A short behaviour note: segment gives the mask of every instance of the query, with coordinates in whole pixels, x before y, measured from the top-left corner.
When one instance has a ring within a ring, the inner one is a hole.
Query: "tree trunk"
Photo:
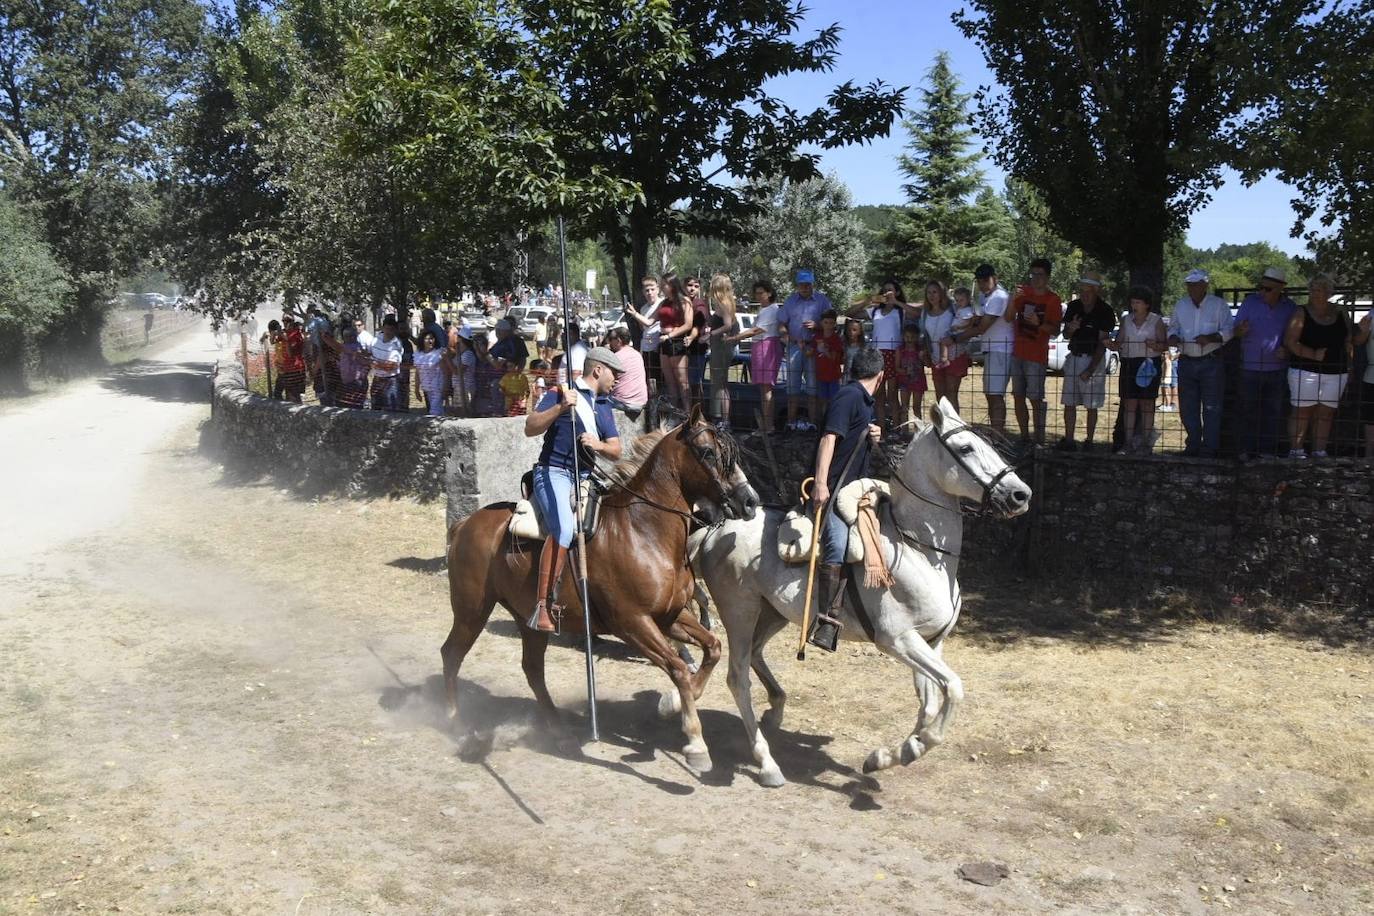
[[[649,251],[653,226],[649,211],[641,204],[635,204],[630,212],[629,225],[631,252],[631,281],[636,284],[649,274]]]
[[[611,257],[622,301],[633,302],[633,291],[627,271],[625,244],[618,215],[608,224],[605,239],[605,248]]]
[[[1162,241],[1155,252],[1138,253],[1131,260],[1129,275],[1129,282],[1132,287],[1139,286],[1148,287],[1154,294],[1153,306],[1157,311],[1161,308],[1168,291],[1163,290],[1164,270],[1164,247]]]

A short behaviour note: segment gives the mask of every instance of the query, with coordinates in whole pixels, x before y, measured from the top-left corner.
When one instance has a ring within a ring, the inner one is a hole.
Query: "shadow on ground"
[[[103,388],[165,402],[188,403],[208,403],[211,395],[211,364],[207,362],[168,363],[149,360],[135,360],[120,367],[100,382]]]
[[[736,714],[707,709],[700,712],[704,735],[711,749],[713,768],[700,774],[688,767],[678,749],[684,741],[678,716],[663,720],[656,715],[660,693],[646,689],[628,700],[599,700],[600,744],[588,744],[589,722],[584,715],[561,710],[559,727],[544,726],[533,696],[498,696],[477,683],[459,678],[459,716],[455,727],[447,717],[442,675],[431,675],[421,684],[408,684],[394,674],[396,685],[381,689],[378,704],[393,715],[419,721],[449,737],[463,762],[485,765],[491,755],[518,745],[542,754],[604,769],[672,794],[685,795],[702,788],[731,786],[741,772],[757,779],[742,725]],[[789,781],[837,793],[856,811],[882,808],[873,794],[881,789],[878,780],[832,758],[825,749],[833,737],[779,728],[767,716],[763,727],[776,759]],[[681,771],[680,777],[670,779],[644,772],[640,766],[663,756]]]

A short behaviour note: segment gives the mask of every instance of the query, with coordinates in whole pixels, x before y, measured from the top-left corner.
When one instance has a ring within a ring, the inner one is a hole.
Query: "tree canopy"
[[[1057,232],[1098,259],[1129,264],[1132,281],[1161,288],[1167,239],[1186,228],[1190,216],[1209,199],[1223,167],[1243,160],[1241,140],[1256,124],[1263,106],[1281,91],[1283,70],[1276,62],[1289,60],[1300,22],[1320,7],[1320,0],[1173,0],[1104,4],[1091,0],[970,0],[971,10],[954,14],[955,23],[981,50],[1000,87],[978,91],[977,119],[997,162],[1041,194]]]

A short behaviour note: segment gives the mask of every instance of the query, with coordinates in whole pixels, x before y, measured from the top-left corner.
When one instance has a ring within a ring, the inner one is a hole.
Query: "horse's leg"
[[[483,594],[477,597],[465,596],[453,598],[454,620],[450,633],[440,649],[443,666],[443,673],[447,702],[447,713],[450,721],[456,723],[458,712],[458,675],[460,667],[475,641],[482,632],[494,608],[495,600],[490,596]],[[470,610],[474,613],[463,613]]]
[[[758,676],[768,695],[769,709],[762,717],[762,723],[771,729],[779,729],[782,724],[787,694],[769,667],[764,657],[764,647],[775,635],[787,626],[788,620],[765,602],[760,602],[762,607],[754,627],[751,643],[751,664],[754,672]]]
[[[557,729],[561,724],[558,710],[553,702],[546,685],[544,661],[550,633],[532,630],[522,626],[520,632],[522,643],[522,667],[528,683],[535,696],[539,710],[547,725]]]
[[[941,701],[933,715],[925,708],[928,700],[933,699],[935,689],[929,689],[930,696],[921,696],[922,710],[918,730],[896,749],[883,747],[874,750],[864,762],[864,773],[912,762],[942,742],[947,728],[963,697],[962,681],[943,660],[941,649],[930,645],[913,627],[899,635],[888,644],[880,639],[879,648],[887,654],[911,667],[918,677],[917,686],[920,690],[919,675],[929,679],[939,691]]]
[[[648,615],[636,615],[626,622],[621,635],[648,660],[667,673],[677,690],[682,712],[682,727],[688,743],[682,749],[689,765],[700,772],[711,769],[711,760],[703,735],[692,690],[692,677],[685,662],[677,656],[667,639]]]
[[[702,697],[707,682],[721,655],[721,641],[703,627],[690,613],[680,614],[669,631],[669,636],[674,639],[696,645],[703,650],[703,660],[692,674],[693,697],[698,700]]]
[[[727,626],[727,633],[737,626],[740,638],[730,639],[727,682],[737,705],[755,761],[760,766],[760,783],[767,787],[779,787],[785,784],[785,779],[771,755],[771,750],[759,726],[752,704],[750,670],[758,639],[745,639],[743,632],[750,627],[751,622],[747,613],[734,617],[733,613],[721,615]],[[756,635],[763,624],[756,610],[752,630]],[[763,614],[772,610],[765,607]]]

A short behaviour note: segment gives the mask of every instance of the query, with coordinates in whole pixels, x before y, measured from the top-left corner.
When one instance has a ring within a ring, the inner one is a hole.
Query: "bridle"
[[[943,431],[937,436],[937,441],[963,470],[978,483],[982,490],[982,495],[977,508],[970,513],[976,516],[989,515],[992,511],[992,498],[997,488],[1007,475],[1015,473],[1015,466],[1010,463],[1005,463],[1003,468],[988,480],[983,480],[961,452],[950,444],[949,440],[960,433],[967,432],[976,437],[991,449],[996,449],[971,426],[961,423]],[[950,512],[966,513],[962,506],[953,509],[929,499],[915,490],[902,479],[898,470],[895,466],[892,471],[892,476],[904,490],[924,502]]]
[[[731,498],[743,503],[741,491],[749,486],[746,480],[732,486],[723,477],[719,465],[735,466],[738,462],[734,440],[728,440],[719,431],[700,424],[680,434],[689,447],[690,453],[706,472],[717,491],[717,498],[724,507]],[[681,517],[690,525],[699,522],[695,515],[661,503],[636,490],[624,482],[607,477],[604,482],[607,487],[622,490],[639,501],[661,511]],[[722,447],[713,460],[707,457],[710,446],[698,447],[697,440],[700,435],[709,431],[715,433],[717,440]]]

